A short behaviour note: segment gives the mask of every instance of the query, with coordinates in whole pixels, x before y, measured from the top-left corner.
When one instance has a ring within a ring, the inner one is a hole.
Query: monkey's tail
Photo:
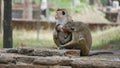
[[[90,52],[89,55],[90,56],[103,54],[115,54],[112,52],[107,52],[103,51],[105,52]]]

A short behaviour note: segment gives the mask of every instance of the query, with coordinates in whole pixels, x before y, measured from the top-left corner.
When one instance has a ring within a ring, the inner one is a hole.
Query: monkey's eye
[[[71,26],[71,30],[74,30],[76,28],[72,27]]]
[[[66,12],[62,11],[62,14],[65,15],[65,13]]]

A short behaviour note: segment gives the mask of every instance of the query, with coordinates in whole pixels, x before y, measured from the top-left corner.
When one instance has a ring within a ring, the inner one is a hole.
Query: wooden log
[[[115,53],[113,54],[103,54],[90,56],[80,57],[74,57],[58,56],[54,56],[56,55],[52,56],[43,57],[41,56],[31,56],[18,54],[12,53],[1,53],[0,56],[0,64],[0,68],[17,68],[17,65],[18,67],[18,68],[22,68],[23,65],[23,68],[27,68],[27,64],[28,66],[28,68],[47,68],[45,67],[50,68],[50,67],[53,68],[63,68],[61,67],[66,68],[66,67],[69,68],[120,68],[120,50],[116,50],[118,51],[109,51]],[[6,67],[2,67],[1,65],[4,64],[5,66]],[[39,67],[39,66],[43,66],[44,67]],[[19,64],[21,67],[18,66]],[[15,52],[17,51],[12,51]]]
[[[0,68],[72,68],[69,66],[47,66],[35,65],[29,65],[31,64],[25,65],[10,65],[0,64]]]
[[[51,49],[35,49],[34,54],[34,56],[71,56],[76,57],[80,56],[80,50],[65,50]]]
[[[37,59],[36,58],[33,62],[34,65],[53,65],[51,66],[55,65],[66,66],[70,66],[71,64],[72,61],[73,63],[73,59],[68,57],[60,57],[56,56],[54,57],[41,57]]]
[[[4,57],[0,56],[0,64],[16,64],[16,60],[12,57]]]
[[[80,55],[80,50],[76,50],[70,49],[67,50],[67,49],[60,50],[56,49],[42,48],[32,48],[24,47],[22,48],[10,48],[5,51],[8,53],[15,53],[27,55],[32,56],[44,56],[42,57],[49,56],[64,56],[75,57],[79,57]]]

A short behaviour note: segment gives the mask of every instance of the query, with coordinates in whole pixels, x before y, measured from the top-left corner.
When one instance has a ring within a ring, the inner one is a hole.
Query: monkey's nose
[[[58,18],[56,15],[55,17],[56,21]]]
[[[71,30],[74,30],[74,27],[71,27]]]

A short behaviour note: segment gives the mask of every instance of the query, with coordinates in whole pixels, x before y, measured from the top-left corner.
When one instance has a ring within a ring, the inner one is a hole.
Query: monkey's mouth
[[[74,31],[76,29],[73,27],[71,27],[71,30]]]
[[[58,18],[56,15],[55,17],[56,21]]]

